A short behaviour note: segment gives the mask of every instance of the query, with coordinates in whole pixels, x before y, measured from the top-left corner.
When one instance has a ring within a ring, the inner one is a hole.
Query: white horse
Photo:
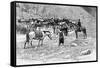
[[[38,45],[39,46],[43,45],[43,41],[46,36],[50,38],[52,41],[51,32],[49,31],[41,31],[41,29],[40,28],[36,29],[38,30],[30,31],[28,35],[29,35],[29,38],[28,43],[30,43],[32,47],[32,41],[35,40],[39,40]],[[24,47],[25,49],[26,46],[26,41]],[[27,40],[27,35],[26,38]]]

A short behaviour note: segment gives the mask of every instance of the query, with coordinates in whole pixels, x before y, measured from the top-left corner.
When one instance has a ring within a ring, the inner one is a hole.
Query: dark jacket
[[[64,43],[64,37],[63,32],[60,32],[59,35],[59,44],[62,43]]]
[[[78,25],[80,28],[81,26],[81,22],[79,20]]]

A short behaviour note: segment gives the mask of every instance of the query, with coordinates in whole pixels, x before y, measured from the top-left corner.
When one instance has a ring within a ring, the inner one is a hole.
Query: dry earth
[[[28,44],[26,49],[22,48],[24,47],[25,35],[19,35],[18,33],[17,38],[17,63],[18,65],[29,64],[36,64],[47,63],[51,63],[66,62],[72,62],[85,61],[89,61],[96,60],[96,43],[94,38],[89,37],[86,39],[75,39],[74,37],[70,36],[65,37],[65,44],[61,46],[58,46],[58,37],[56,36],[53,37],[53,40],[48,39],[50,38],[46,38],[45,37],[43,46],[39,47],[36,47],[38,43],[38,41],[37,40],[33,40],[33,44],[32,47],[29,45]]]

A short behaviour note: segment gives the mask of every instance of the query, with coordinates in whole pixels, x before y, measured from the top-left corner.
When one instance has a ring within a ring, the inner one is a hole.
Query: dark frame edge
[[[98,63],[98,6],[96,6],[96,60]]]
[[[10,27],[10,38],[11,36],[10,41],[10,65],[14,67],[16,66],[16,40],[15,36],[16,38],[15,33],[16,29],[15,31],[16,27],[16,10],[15,6],[16,8],[16,4],[13,0],[13,2],[10,2],[10,13],[11,11],[10,15],[11,13],[10,18],[11,19],[10,22],[11,20]]]
[[[68,4],[62,3],[64,4],[58,3],[53,3],[49,2],[51,3],[43,2],[38,2],[34,1],[36,2],[28,1],[13,1],[11,2],[21,3],[25,3],[36,4],[40,4],[51,5],[55,5],[68,6],[75,6],[88,7],[99,7],[96,5],[86,5],[74,4]]]

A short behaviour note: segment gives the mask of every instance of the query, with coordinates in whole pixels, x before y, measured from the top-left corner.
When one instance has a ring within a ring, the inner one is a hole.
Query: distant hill
[[[23,18],[23,19],[38,18],[52,18],[50,17],[59,18],[66,18],[75,20],[80,19],[81,19],[82,25],[86,27],[87,29],[88,34],[90,37],[90,35],[94,37],[97,35],[95,35],[96,31],[95,29],[96,27],[96,16],[95,12],[96,14],[95,10],[96,11],[94,7],[93,9],[89,7],[85,8],[87,7],[83,8],[85,7],[70,6],[66,6],[54,5],[46,5],[32,4],[24,4],[18,3],[20,4],[17,4],[16,10],[17,8],[16,12],[17,10],[17,19]],[[89,8],[90,10],[91,11],[88,10]]]

